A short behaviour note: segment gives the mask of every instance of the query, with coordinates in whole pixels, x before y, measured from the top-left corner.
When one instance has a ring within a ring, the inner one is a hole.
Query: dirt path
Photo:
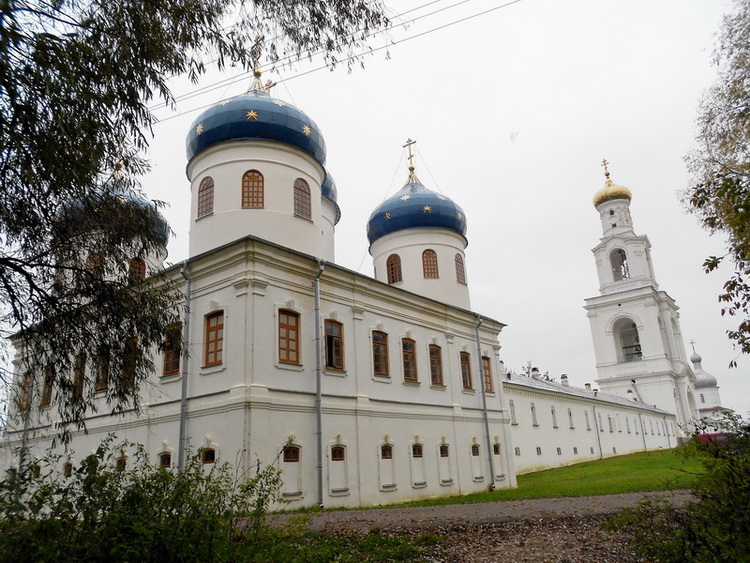
[[[691,498],[688,491],[669,491],[667,492],[618,494],[587,497],[573,497],[538,499],[412,508],[397,508],[330,511],[310,514],[305,526],[312,530],[333,532],[341,530],[358,531],[402,529],[428,529],[436,527],[510,522],[518,520],[543,520],[567,517],[610,515],[626,507],[633,506],[645,498],[665,498],[678,507],[683,505]],[[269,518],[273,524],[283,524],[295,515],[276,515]]]
[[[409,536],[423,549],[424,560],[434,563],[488,563],[492,562],[565,563],[641,563],[628,544],[628,537],[623,534],[603,531],[602,526],[612,515],[645,499],[665,499],[674,506],[682,506],[692,498],[687,490],[674,492],[619,494],[589,497],[555,498],[415,508],[400,508],[335,511],[304,515],[304,525],[312,530],[338,534],[364,533],[376,530],[388,535]],[[272,523],[282,525],[295,515],[275,515],[270,518]]]

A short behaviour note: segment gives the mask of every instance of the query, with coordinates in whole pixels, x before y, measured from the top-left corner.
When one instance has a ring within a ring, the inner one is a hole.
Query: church
[[[648,238],[635,233],[629,209],[632,193],[608,178],[593,199],[604,233],[593,251],[601,294],[586,300],[597,364],[597,385],[580,388],[550,380],[534,369],[522,376],[507,370],[501,359],[502,323],[472,310],[467,275],[467,218],[459,204],[420,182],[410,153],[404,187],[373,210],[366,225],[375,274],[372,278],[336,264],[334,233],[341,214],[336,185],[326,166],[326,145],[318,125],[303,111],[271,95],[257,71],[248,91],[205,110],[193,123],[187,137],[187,174],[192,194],[188,260],[166,268],[167,275],[182,287],[184,355],[168,352],[154,362],[160,369],[142,389],[142,412],[91,416],[86,422],[88,433],[76,433],[60,464],[61,474],[92,451],[109,434],[143,446],[155,465],[178,470],[190,452],[198,452],[207,468],[227,461],[244,475],[259,463],[281,468],[283,506],[367,506],[516,486],[516,474],[638,451],[673,447],[686,439],[698,419],[721,410],[716,379],[702,371],[697,353],[687,362],[676,303],[655,281]],[[32,456],[41,456],[49,445],[56,415],[42,399],[54,390],[42,389],[32,408],[30,425],[10,427],[0,450],[2,468],[16,467],[20,443],[27,443]],[[148,275],[163,270],[166,251],[145,261]],[[98,390],[91,366],[80,366],[83,382]],[[127,468],[128,451],[116,463]]]

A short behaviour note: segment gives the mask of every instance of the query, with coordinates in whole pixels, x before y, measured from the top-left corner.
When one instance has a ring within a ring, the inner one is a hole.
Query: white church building
[[[597,361],[597,388],[576,388],[538,375],[514,375],[502,365],[500,339],[504,324],[472,310],[466,273],[467,219],[458,204],[421,184],[411,163],[405,186],[373,211],[366,226],[376,277],[361,274],[335,264],[334,231],[340,215],[335,184],[327,170],[325,144],[319,128],[304,112],[266,92],[257,73],[248,93],[225,100],[198,116],[187,136],[187,172],[191,190],[190,258],[166,271],[182,285],[186,312],[182,326],[186,355],[167,354],[155,362],[160,368],[142,388],[142,410],[118,415],[92,415],[86,422],[88,433],[75,434],[59,470],[89,454],[109,434],[143,445],[155,464],[174,469],[183,463],[185,451],[199,451],[206,465],[227,461],[242,475],[259,463],[277,465],[283,472],[282,498],[291,506],[366,506],[516,486],[516,474],[638,451],[673,447],[687,436],[697,418],[720,409],[716,379],[687,362],[675,303],[655,282],[647,237],[635,234],[629,210],[631,192],[608,179],[593,201],[602,221],[603,237],[594,250],[601,294],[586,300]],[[2,468],[14,468],[22,440],[34,456],[42,456],[50,442],[56,415],[42,395],[51,393],[39,378],[26,431],[13,414],[0,451]],[[106,390],[85,365],[86,385]],[[163,267],[161,256],[147,262],[151,274]]]

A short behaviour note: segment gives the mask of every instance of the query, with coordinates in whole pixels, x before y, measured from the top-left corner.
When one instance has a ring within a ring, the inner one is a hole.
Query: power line
[[[372,48],[345,58],[337,63],[344,63],[356,59],[366,54],[380,51],[432,33],[452,26],[487,14],[518,3],[523,0],[512,0],[503,4],[442,25],[418,34],[396,41],[391,41],[388,45]],[[175,114],[159,120],[158,122],[162,123],[181,116],[196,112],[214,105],[214,101],[195,108],[179,112]],[[323,65],[284,79],[278,80],[277,85],[321,70],[329,69],[329,65]],[[233,79],[226,79],[219,82],[219,86],[212,85],[201,90],[200,93],[206,93],[233,81],[239,81],[240,77]],[[180,99],[183,100],[188,99],[195,96],[190,94]],[[463,0],[455,5],[460,5],[471,0]],[[442,11],[451,7],[447,7],[440,10]],[[241,79],[246,77],[240,74]],[[250,73],[242,73],[246,76]]]

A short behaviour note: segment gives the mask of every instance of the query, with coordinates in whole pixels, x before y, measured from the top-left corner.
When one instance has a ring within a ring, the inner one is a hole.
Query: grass
[[[414,502],[397,506],[431,506],[539,498],[582,496],[680,489],[689,488],[693,482],[696,474],[702,470],[700,463],[694,459],[689,459],[680,454],[681,448],[639,453],[621,456],[518,476],[518,489],[501,489],[462,496]]]

